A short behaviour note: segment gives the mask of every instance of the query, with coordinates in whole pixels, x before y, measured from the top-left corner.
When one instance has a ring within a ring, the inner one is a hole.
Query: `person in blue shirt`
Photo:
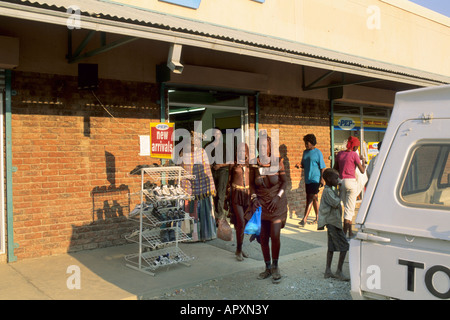
[[[319,208],[318,196],[319,188],[324,185],[324,181],[322,175],[325,168],[325,165],[322,152],[316,148],[317,141],[314,134],[306,134],[303,139],[305,144],[305,148],[300,166],[303,168],[304,172],[306,195],[306,205],[303,219],[299,223],[302,228],[305,224],[312,207],[315,209],[316,217],[313,223],[317,223],[319,212],[318,208]]]

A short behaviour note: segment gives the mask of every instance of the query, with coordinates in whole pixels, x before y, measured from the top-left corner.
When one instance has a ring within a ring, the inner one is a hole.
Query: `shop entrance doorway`
[[[203,134],[207,129],[217,128],[221,130],[223,137],[223,141],[226,141],[227,128],[234,130],[241,129],[244,133],[248,131],[248,103],[247,96],[237,93],[208,90],[203,90],[181,89],[177,88],[168,90],[168,121],[175,123],[175,129],[187,129],[189,132],[194,130],[194,121],[201,121]],[[248,138],[243,134],[241,139],[248,143]],[[209,141],[205,140],[202,145],[205,146]]]

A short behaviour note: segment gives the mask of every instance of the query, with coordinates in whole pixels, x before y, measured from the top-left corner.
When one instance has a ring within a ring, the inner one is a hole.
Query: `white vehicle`
[[[355,239],[351,240],[349,258],[351,282],[351,294],[354,299],[450,299],[450,95],[450,85],[420,89],[397,93],[393,111],[378,158],[371,176],[355,222],[358,232]]]

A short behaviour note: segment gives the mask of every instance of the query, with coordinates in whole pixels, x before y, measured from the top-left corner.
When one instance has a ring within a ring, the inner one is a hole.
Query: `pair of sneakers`
[[[169,220],[166,214],[158,209],[156,208],[155,208],[152,213],[152,214],[157,220],[161,222]]]
[[[170,186],[164,185],[161,187],[158,186],[153,189],[154,194],[158,197],[165,197],[169,199],[176,199],[181,197],[179,196],[184,196],[184,192],[180,186],[177,186],[176,188],[172,185]]]
[[[154,261],[153,260],[153,265],[156,266],[160,266],[167,265],[173,263],[169,256],[169,253],[166,254],[161,256],[156,257]]]
[[[166,229],[161,229],[160,234],[161,241],[164,243],[176,241],[176,236],[175,231],[176,230],[168,228]]]
[[[185,213],[182,209],[178,209],[174,208],[176,209],[169,209],[167,215],[169,220],[177,220],[184,219],[185,215]]]

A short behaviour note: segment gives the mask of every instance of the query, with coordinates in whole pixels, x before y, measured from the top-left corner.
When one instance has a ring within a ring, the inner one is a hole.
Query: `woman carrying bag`
[[[280,240],[281,229],[285,227],[287,216],[287,198],[285,192],[287,181],[282,159],[276,158],[271,147],[271,139],[267,134],[262,132],[257,144],[259,148],[259,155],[257,159],[257,165],[251,166],[250,187],[253,213],[259,207],[261,207],[261,220],[260,243],[265,264],[265,271],[259,274],[258,279],[265,279],[271,276],[274,283],[278,283],[281,279],[281,275],[278,266],[278,262],[281,243]],[[271,240],[271,249],[269,246],[269,240]]]

